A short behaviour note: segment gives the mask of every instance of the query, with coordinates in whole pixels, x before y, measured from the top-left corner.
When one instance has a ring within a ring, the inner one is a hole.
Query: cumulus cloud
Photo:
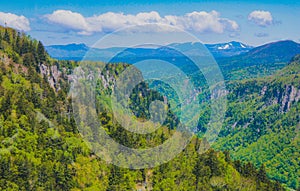
[[[53,22],[61,25],[70,29],[79,30],[84,30],[88,27],[85,19],[81,14],[63,10],[56,10],[58,11],[54,11],[52,14],[44,16],[51,22]]]
[[[28,19],[22,15],[20,16],[10,13],[8,13],[0,12],[0,24],[4,26],[5,25],[7,25],[9,27],[14,28],[18,30],[25,31],[29,31],[30,29],[30,23]]]
[[[259,26],[264,27],[274,24],[273,18],[271,13],[268,11],[257,10],[252,12],[248,15],[248,20],[258,25]]]
[[[201,33],[208,32],[219,33],[223,33],[226,31],[236,31],[239,29],[239,25],[235,21],[225,18],[220,17],[219,13],[215,11],[207,12],[203,11],[199,12],[194,12],[188,13],[182,16],[168,15],[163,17],[159,15],[159,13],[155,11],[139,13],[135,15],[131,14],[109,12],[102,14],[89,17],[85,17],[79,13],[74,12],[67,10],[57,10],[50,14],[44,16],[50,22],[78,32],[78,34],[88,35],[97,32],[111,32],[121,28],[135,25],[158,24],[153,26],[141,27],[138,29],[150,32],[168,31],[173,29],[169,27],[163,27],[163,25],[172,26],[177,27],[183,30],[187,30]]]

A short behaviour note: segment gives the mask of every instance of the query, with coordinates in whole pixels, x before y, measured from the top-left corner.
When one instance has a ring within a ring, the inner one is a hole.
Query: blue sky
[[[292,0],[282,1],[239,1],[227,0],[201,1],[191,0],[187,1],[181,0],[143,0],[137,1],[91,0],[87,1],[79,0],[68,1],[60,0],[46,0],[42,1],[34,0],[25,1],[18,0],[0,1],[0,24],[8,23],[7,25],[24,31],[31,36],[40,40],[46,45],[55,44],[84,43],[91,45],[100,38],[120,28],[135,24],[146,24],[150,23],[165,24],[169,24],[187,31],[194,35],[205,43],[212,43],[232,41],[240,41],[252,45],[260,45],[269,42],[280,40],[290,39],[300,43],[300,2]],[[149,29],[149,32],[158,33],[161,31]]]

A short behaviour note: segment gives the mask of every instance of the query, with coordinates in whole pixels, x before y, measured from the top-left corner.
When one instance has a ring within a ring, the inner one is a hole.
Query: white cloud
[[[227,30],[228,31],[233,31],[238,30],[239,26],[236,22],[225,18],[220,18],[220,14],[218,12],[214,11],[209,12],[201,11],[202,12],[197,12],[187,13],[186,15],[182,17],[178,17],[177,19],[179,26],[183,26],[183,29],[185,29],[197,32],[207,32],[222,33]]]
[[[260,26],[265,27],[273,24],[273,22],[274,24],[272,15],[269,11],[265,11],[258,10],[251,12],[248,16],[248,20],[255,23],[256,24]]]
[[[88,29],[88,24],[87,26],[86,20],[81,14],[65,10],[56,10],[58,11],[54,11],[52,14],[46,15],[45,16],[49,21],[57,24],[61,25],[70,29],[79,30],[84,30]]]
[[[147,32],[151,32],[166,31],[173,30],[169,27],[162,27],[165,25],[170,25],[185,30],[202,33],[207,32],[219,33],[223,33],[226,31],[236,31],[239,29],[239,25],[235,21],[225,18],[221,18],[219,13],[215,11],[207,12],[204,11],[188,13],[182,16],[169,15],[163,16],[165,17],[160,16],[158,12],[153,11],[149,12],[144,12],[136,14],[136,15],[120,13],[109,12],[102,14],[89,17],[85,17],[79,13],[74,12],[67,10],[57,10],[51,14],[45,15],[45,18],[52,23],[59,25],[78,32],[78,34],[88,35],[97,32],[111,32],[118,29],[125,27],[136,25],[146,25],[148,27],[138,27],[138,29]],[[148,24],[160,24],[159,25],[147,25]]]
[[[0,12],[0,24],[4,26],[5,25],[7,25],[9,27],[14,28],[18,30],[25,31],[29,31],[30,29],[30,23],[28,19],[22,15],[20,16],[10,13],[8,13]]]

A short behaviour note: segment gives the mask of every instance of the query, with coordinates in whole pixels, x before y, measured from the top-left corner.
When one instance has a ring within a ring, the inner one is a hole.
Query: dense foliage
[[[257,171],[251,163],[232,162],[228,152],[217,152],[211,149],[202,155],[198,151],[201,146],[201,140],[195,138],[181,154],[168,163],[151,169],[137,170],[123,169],[107,163],[95,156],[84,142],[77,130],[72,113],[71,100],[67,97],[68,87],[68,75],[77,63],[71,62],[58,62],[49,58],[41,43],[33,40],[26,36],[8,28],[0,28],[0,139],[0,190],[112,190],[116,191],[133,190],[139,189],[146,190],[284,190],[279,183],[271,181],[267,178],[264,164]],[[131,135],[113,120],[112,114],[107,110],[98,113],[102,124],[112,137],[125,145],[132,147],[141,147],[162,144],[172,133],[171,123],[160,129],[153,136],[147,137]],[[147,92],[143,98],[132,96],[133,100],[138,99],[145,104],[153,97],[160,97],[154,93]],[[122,70],[127,65],[111,65],[110,71]],[[61,72],[59,78],[54,77],[52,66],[57,66]],[[143,91],[144,85],[135,91]],[[99,100],[99,104],[104,104],[106,100]],[[146,114],[137,117],[147,117],[147,112]],[[99,99],[103,98],[99,92]]]
[[[282,182],[295,189],[299,187],[300,177],[300,171],[299,167],[300,161],[300,156],[299,152],[300,144],[299,140],[300,106],[299,97],[300,99],[300,56],[296,56],[290,64],[283,69],[279,71],[274,75],[269,77],[247,80],[230,82],[228,85],[229,92],[229,104],[226,116],[226,121],[222,132],[218,142],[216,143],[215,148],[226,150],[232,150],[233,159],[245,161],[252,161],[257,168],[264,163],[269,176],[273,179]]]

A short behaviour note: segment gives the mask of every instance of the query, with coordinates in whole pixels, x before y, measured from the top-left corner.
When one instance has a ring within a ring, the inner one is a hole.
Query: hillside
[[[250,78],[261,77],[274,74],[277,70],[281,69],[289,63],[293,57],[300,53],[300,44],[292,41],[280,41],[267,44],[252,49],[248,52],[237,56],[233,56],[228,58],[222,58],[216,59],[224,73],[226,79],[230,79],[232,80]]]
[[[288,62],[296,55],[300,53],[300,44],[297,43],[293,41],[287,40],[285,41],[280,41],[271,43],[257,47],[251,50],[247,53],[243,55],[242,54],[242,58],[251,58],[256,60],[261,59],[263,59],[262,63],[265,62],[270,62],[274,61],[279,62]]]
[[[233,162],[227,152],[217,152],[211,149],[202,155],[198,152],[201,142],[196,137],[181,154],[168,163],[151,169],[135,170],[123,169],[107,163],[96,156],[83,141],[76,127],[73,116],[71,102],[67,95],[69,87],[68,80],[73,69],[80,63],[55,60],[49,57],[41,43],[31,39],[27,36],[11,29],[0,27],[0,130],[0,190],[112,190],[119,191],[140,189],[155,190],[283,190],[279,183],[271,181],[267,178],[263,164],[257,171],[251,163],[243,164]],[[115,123],[109,111],[102,111],[99,116],[105,129],[119,142],[131,147],[139,147],[156,145],[160,144],[171,135],[173,131],[171,126],[165,126],[149,137],[133,135],[124,130],[121,126]],[[110,79],[110,75],[115,75],[124,69],[127,65],[115,64],[102,71],[102,75]],[[147,104],[150,98],[145,95],[142,104]],[[135,96],[144,89],[136,89]],[[100,103],[104,101],[100,99]]]
[[[300,158],[299,152],[300,144],[299,140],[300,108],[300,56],[296,56],[286,67],[269,77],[248,80],[229,82],[228,87],[229,108],[227,112],[226,123],[219,139],[214,147],[223,150],[230,150],[233,158],[236,160],[247,161],[252,161],[256,167],[265,164],[269,177],[284,183],[293,188],[298,188],[300,180],[300,168],[299,170]]]

